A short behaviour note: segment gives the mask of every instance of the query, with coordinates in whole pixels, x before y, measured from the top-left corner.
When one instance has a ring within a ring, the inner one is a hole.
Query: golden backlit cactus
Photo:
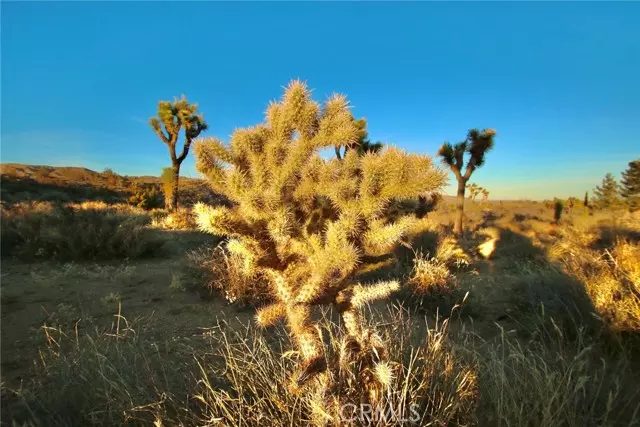
[[[378,153],[349,150],[342,159],[325,160],[319,154],[320,150],[357,141],[362,131],[351,114],[347,100],[343,95],[333,95],[321,106],[312,100],[306,85],[298,80],[289,84],[281,100],[268,105],[265,123],[254,127],[235,130],[228,145],[215,138],[204,138],[196,142],[195,149],[198,170],[207,177],[213,188],[233,202],[231,207],[198,205],[194,208],[199,226],[204,231],[228,237],[227,249],[243,260],[243,270],[247,276],[258,276],[269,281],[275,303],[258,310],[257,322],[266,327],[285,318],[301,358],[301,363],[294,379],[294,388],[304,388],[314,378],[324,384],[330,382],[326,372],[328,365],[320,334],[311,319],[312,307],[320,305],[333,306],[340,315],[353,360],[371,359],[362,370],[371,373],[370,380],[382,391],[390,376],[380,346],[374,332],[364,327],[359,309],[368,302],[385,298],[399,287],[397,281],[363,285],[354,281],[354,273],[366,257],[389,253],[408,230],[413,218],[402,217],[391,223],[385,219],[385,210],[393,200],[415,198],[438,190],[445,184],[446,174],[434,166],[430,157],[406,153],[391,146]]]

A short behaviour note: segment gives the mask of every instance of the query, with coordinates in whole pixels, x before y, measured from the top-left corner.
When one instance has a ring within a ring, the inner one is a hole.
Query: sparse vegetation
[[[439,193],[447,177],[428,158],[369,143],[365,119],[354,120],[345,97],[335,94],[322,107],[313,101],[305,83],[291,82],[282,99],[269,105],[263,125],[235,131],[227,145],[212,137],[194,141],[198,168],[207,180],[182,179],[180,208],[174,209],[174,168],[165,169],[165,178],[121,176],[109,169],[99,174],[85,169],[3,165],[1,226],[2,272],[2,424],[24,426],[179,425],[228,426],[295,425],[636,426],[640,415],[640,212],[636,212],[635,160],[623,174],[621,191],[610,174],[596,190],[592,202],[573,197],[544,201],[488,201],[488,191],[467,181],[493,144],[494,130],[470,131],[465,142],[443,145],[438,154],[459,180],[456,201]],[[169,141],[186,125],[185,156],[192,141],[206,126],[193,106],[184,100],[162,104],[154,128]],[[173,202],[164,211],[159,189],[164,185]],[[460,205],[460,187],[469,187],[471,203]],[[338,159],[324,159],[318,152],[334,147]]]
[[[23,259],[46,259],[67,260],[121,258],[132,258],[148,255],[159,247],[159,242],[150,237],[145,227],[149,220],[148,215],[142,210],[124,205],[110,205],[87,202],[75,205],[54,204],[49,202],[15,204],[9,208],[2,208],[1,234],[3,256],[13,256]]]

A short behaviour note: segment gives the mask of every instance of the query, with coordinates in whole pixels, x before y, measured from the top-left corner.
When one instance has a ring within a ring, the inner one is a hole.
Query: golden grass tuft
[[[414,263],[412,273],[408,281],[409,284],[414,293],[423,295],[433,291],[447,289],[454,278],[446,264],[438,258],[430,258],[418,251],[415,255],[413,262]]]

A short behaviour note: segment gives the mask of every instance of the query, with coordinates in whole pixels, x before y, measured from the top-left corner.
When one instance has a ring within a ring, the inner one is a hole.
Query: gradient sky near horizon
[[[234,128],[258,124],[269,101],[278,97],[290,78],[306,79],[319,102],[334,91],[348,94],[355,116],[368,118],[370,138],[433,156],[445,139],[457,143],[471,127],[497,128],[496,146],[484,167],[473,174],[472,181],[488,188],[493,199],[581,197],[599,183],[608,171],[618,176],[631,160],[640,157],[640,24],[640,2],[470,2],[418,3],[356,2],[351,3],[83,2],[1,2],[2,61],[1,162],[82,166],[97,170],[108,167],[123,175],[157,175],[169,162],[167,150],[147,124],[159,101],[183,94],[199,105],[210,126],[208,133],[227,140]],[[192,154],[183,165],[183,175],[196,176]]]

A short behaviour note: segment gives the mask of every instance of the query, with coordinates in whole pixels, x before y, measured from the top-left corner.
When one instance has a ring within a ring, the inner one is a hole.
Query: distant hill
[[[37,201],[50,201],[79,202],[89,200],[101,200],[112,203],[119,202],[126,202],[131,195],[139,188],[154,187],[161,192],[162,184],[159,177],[149,176],[122,176],[110,171],[98,172],[83,167],[72,167],[5,163],[0,165],[0,198],[4,204],[30,200]],[[191,178],[181,177],[181,197],[185,204],[190,204],[196,200],[208,200],[216,197],[204,180]]]

